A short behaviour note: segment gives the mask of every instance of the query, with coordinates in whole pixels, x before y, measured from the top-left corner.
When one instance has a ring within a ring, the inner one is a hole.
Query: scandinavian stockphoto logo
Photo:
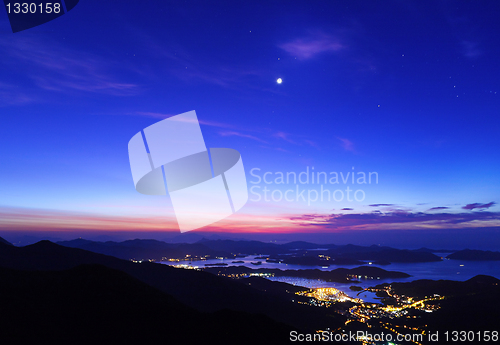
[[[206,148],[197,117],[195,111],[191,111],[168,118],[154,124],[135,134],[129,142],[128,147],[130,164],[135,187],[138,192],[149,195],[166,195],[166,188],[170,196],[181,233],[208,225],[225,218],[242,208],[248,200],[248,194],[246,178],[240,153],[234,149],[224,148]]]

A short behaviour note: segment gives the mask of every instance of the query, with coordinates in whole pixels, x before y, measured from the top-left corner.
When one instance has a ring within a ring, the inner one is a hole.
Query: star
[[[283,78],[278,78],[276,82],[279,84],[281,84],[283,80],[281,79]]]

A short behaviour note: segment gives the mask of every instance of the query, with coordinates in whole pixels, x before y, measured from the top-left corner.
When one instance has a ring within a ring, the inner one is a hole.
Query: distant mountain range
[[[375,280],[382,279],[410,278],[410,275],[403,272],[389,271],[373,266],[362,266],[350,269],[344,268],[339,268],[329,271],[324,271],[317,269],[293,270],[286,270],[263,268],[253,269],[243,266],[231,266],[229,267],[215,267],[205,268],[204,271],[216,274],[231,275],[244,274],[248,275],[253,274],[271,274],[275,276],[290,277],[295,277],[309,279],[314,279],[332,282],[346,283],[347,282],[358,281],[358,279],[371,279]]]
[[[500,252],[496,251],[495,252],[491,251],[473,250],[466,249],[464,250],[458,251],[447,256],[447,258],[455,260],[481,261],[500,261]]]
[[[62,241],[56,243],[68,247],[77,248],[125,259],[145,260],[180,259],[198,260],[202,258],[211,259],[218,257],[233,258],[239,255],[268,255],[269,259],[286,263],[304,265],[354,265],[365,264],[360,260],[373,261],[378,264],[388,264],[392,262],[427,262],[438,261],[442,259],[426,249],[412,250],[404,250],[381,246],[336,245],[332,244],[320,245],[307,242],[292,242],[284,244],[278,244],[255,241],[211,240],[203,239],[195,243],[170,243],[154,240],[130,240],[122,242],[99,242],[80,239],[69,241]]]
[[[184,259],[188,256],[193,259],[204,257],[214,258],[219,257],[234,257],[230,252],[222,250],[213,249],[201,243],[195,243],[191,244],[183,243],[167,243],[162,241],[137,239],[120,242],[106,241],[108,242],[99,242],[82,239],[77,239],[69,241],[61,241],[56,243],[66,247],[83,249],[97,253],[108,255],[127,260],[133,259],[140,260],[147,260],[152,259],[159,262],[163,258]]]

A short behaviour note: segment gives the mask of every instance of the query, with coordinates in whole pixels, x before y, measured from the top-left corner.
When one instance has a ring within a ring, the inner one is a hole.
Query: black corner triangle
[[[78,4],[79,0],[64,0],[66,7],[67,12],[68,12],[72,9]]]

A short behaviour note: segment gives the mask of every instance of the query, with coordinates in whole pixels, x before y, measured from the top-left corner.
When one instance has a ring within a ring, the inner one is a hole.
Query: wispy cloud
[[[40,98],[26,93],[21,90],[14,85],[10,84],[2,83],[0,81],[0,105],[21,105],[33,103],[41,100]]]
[[[462,207],[462,209],[468,210],[481,209],[487,209],[495,205],[497,203],[495,202],[489,202],[491,203],[483,204],[479,203],[467,204],[467,205]]]
[[[303,141],[308,145],[317,149],[320,149],[320,147],[315,141],[309,140],[308,141],[307,139]]]
[[[252,81],[261,78],[267,78],[269,73],[253,66],[239,63],[225,64],[221,64],[219,59],[212,61],[206,58],[200,58],[199,52],[195,51],[188,51],[182,46],[174,42],[160,42],[149,34],[133,28],[131,33],[135,38],[137,44],[142,46],[160,61],[166,67],[159,73],[158,69],[152,70],[147,67],[149,66],[144,66],[150,77],[157,78],[159,74],[166,74],[175,76],[178,79],[187,83],[205,83],[231,89],[234,89],[243,86],[247,89],[252,87]]]
[[[160,119],[164,119],[180,114],[166,113],[150,112],[136,111],[138,112],[128,113],[128,115],[136,115],[154,118]],[[235,126],[231,124],[224,123],[204,120],[199,119],[198,122],[203,125],[208,126],[222,128],[235,128]]]
[[[482,51],[479,48],[479,46],[477,42],[470,41],[466,40],[465,40],[461,42],[463,53],[464,56],[468,58],[473,59],[478,57],[482,55]]]
[[[219,135],[224,136],[235,136],[250,139],[267,144],[278,139],[294,145],[308,145],[320,149],[319,145],[312,140],[306,139],[302,136],[293,135],[283,131],[276,131],[269,129],[254,129],[247,127],[243,128],[234,124],[203,120],[204,119],[199,119],[199,123],[202,125],[226,129],[218,132]],[[158,119],[165,119],[176,115],[178,114],[144,111],[137,111],[128,113],[126,114],[129,115],[143,116]],[[274,149],[284,152],[290,152],[283,148],[271,147]]]
[[[349,151],[355,153],[356,153],[356,150],[354,146],[354,143],[348,139],[339,137],[337,137],[341,142],[341,144],[344,149],[344,150]]]
[[[383,203],[379,204],[371,204],[368,206],[372,207],[391,206],[395,206],[395,204],[388,204]]]
[[[142,217],[138,216],[120,216],[73,212],[67,211],[59,211],[38,209],[7,207],[0,207],[0,230],[4,230],[13,231],[17,230],[36,231],[79,230],[154,230],[173,230],[178,231],[177,221],[172,217],[155,217],[150,215]]]
[[[262,143],[267,143],[266,141],[259,138],[255,136],[238,132],[234,131],[222,131],[218,133],[223,136],[236,136],[250,139],[261,142]]]
[[[20,38],[13,39],[9,37],[0,39],[0,45],[4,59],[4,67],[16,67],[16,70],[22,70],[24,74],[20,76],[29,78],[38,88],[65,93],[72,91],[78,91],[109,94],[119,96],[136,94],[139,90],[139,86],[132,82],[115,77],[112,72],[116,65],[123,66],[123,64],[115,64],[108,58],[63,47],[53,42],[40,41],[39,37],[24,36]]]
[[[277,132],[272,135],[275,137],[281,139],[293,144],[295,143],[290,137],[290,135],[284,132]]]
[[[188,82],[195,81],[199,81],[228,88],[235,88],[245,83],[248,88],[248,80],[255,76],[261,76],[264,74],[257,70],[245,68],[214,66],[210,67],[206,66],[200,67],[200,64],[183,63],[189,65],[184,68],[171,69],[171,73],[177,76],[178,78]]]
[[[436,210],[442,210],[449,209],[449,207],[433,207],[429,209],[429,211]]]
[[[154,118],[161,119],[165,119],[173,116],[178,114],[172,114],[153,112],[147,112],[139,111],[131,114],[132,115],[137,115]]]
[[[305,60],[313,58],[320,54],[328,52],[337,52],[346,48],[344,44],[342,44],[338,38],[320,32],[307,36],[308,37],[297,38],[289,42],[278,45],[278,47],[282,49],[291,55],[298,58],[298,59]]]

